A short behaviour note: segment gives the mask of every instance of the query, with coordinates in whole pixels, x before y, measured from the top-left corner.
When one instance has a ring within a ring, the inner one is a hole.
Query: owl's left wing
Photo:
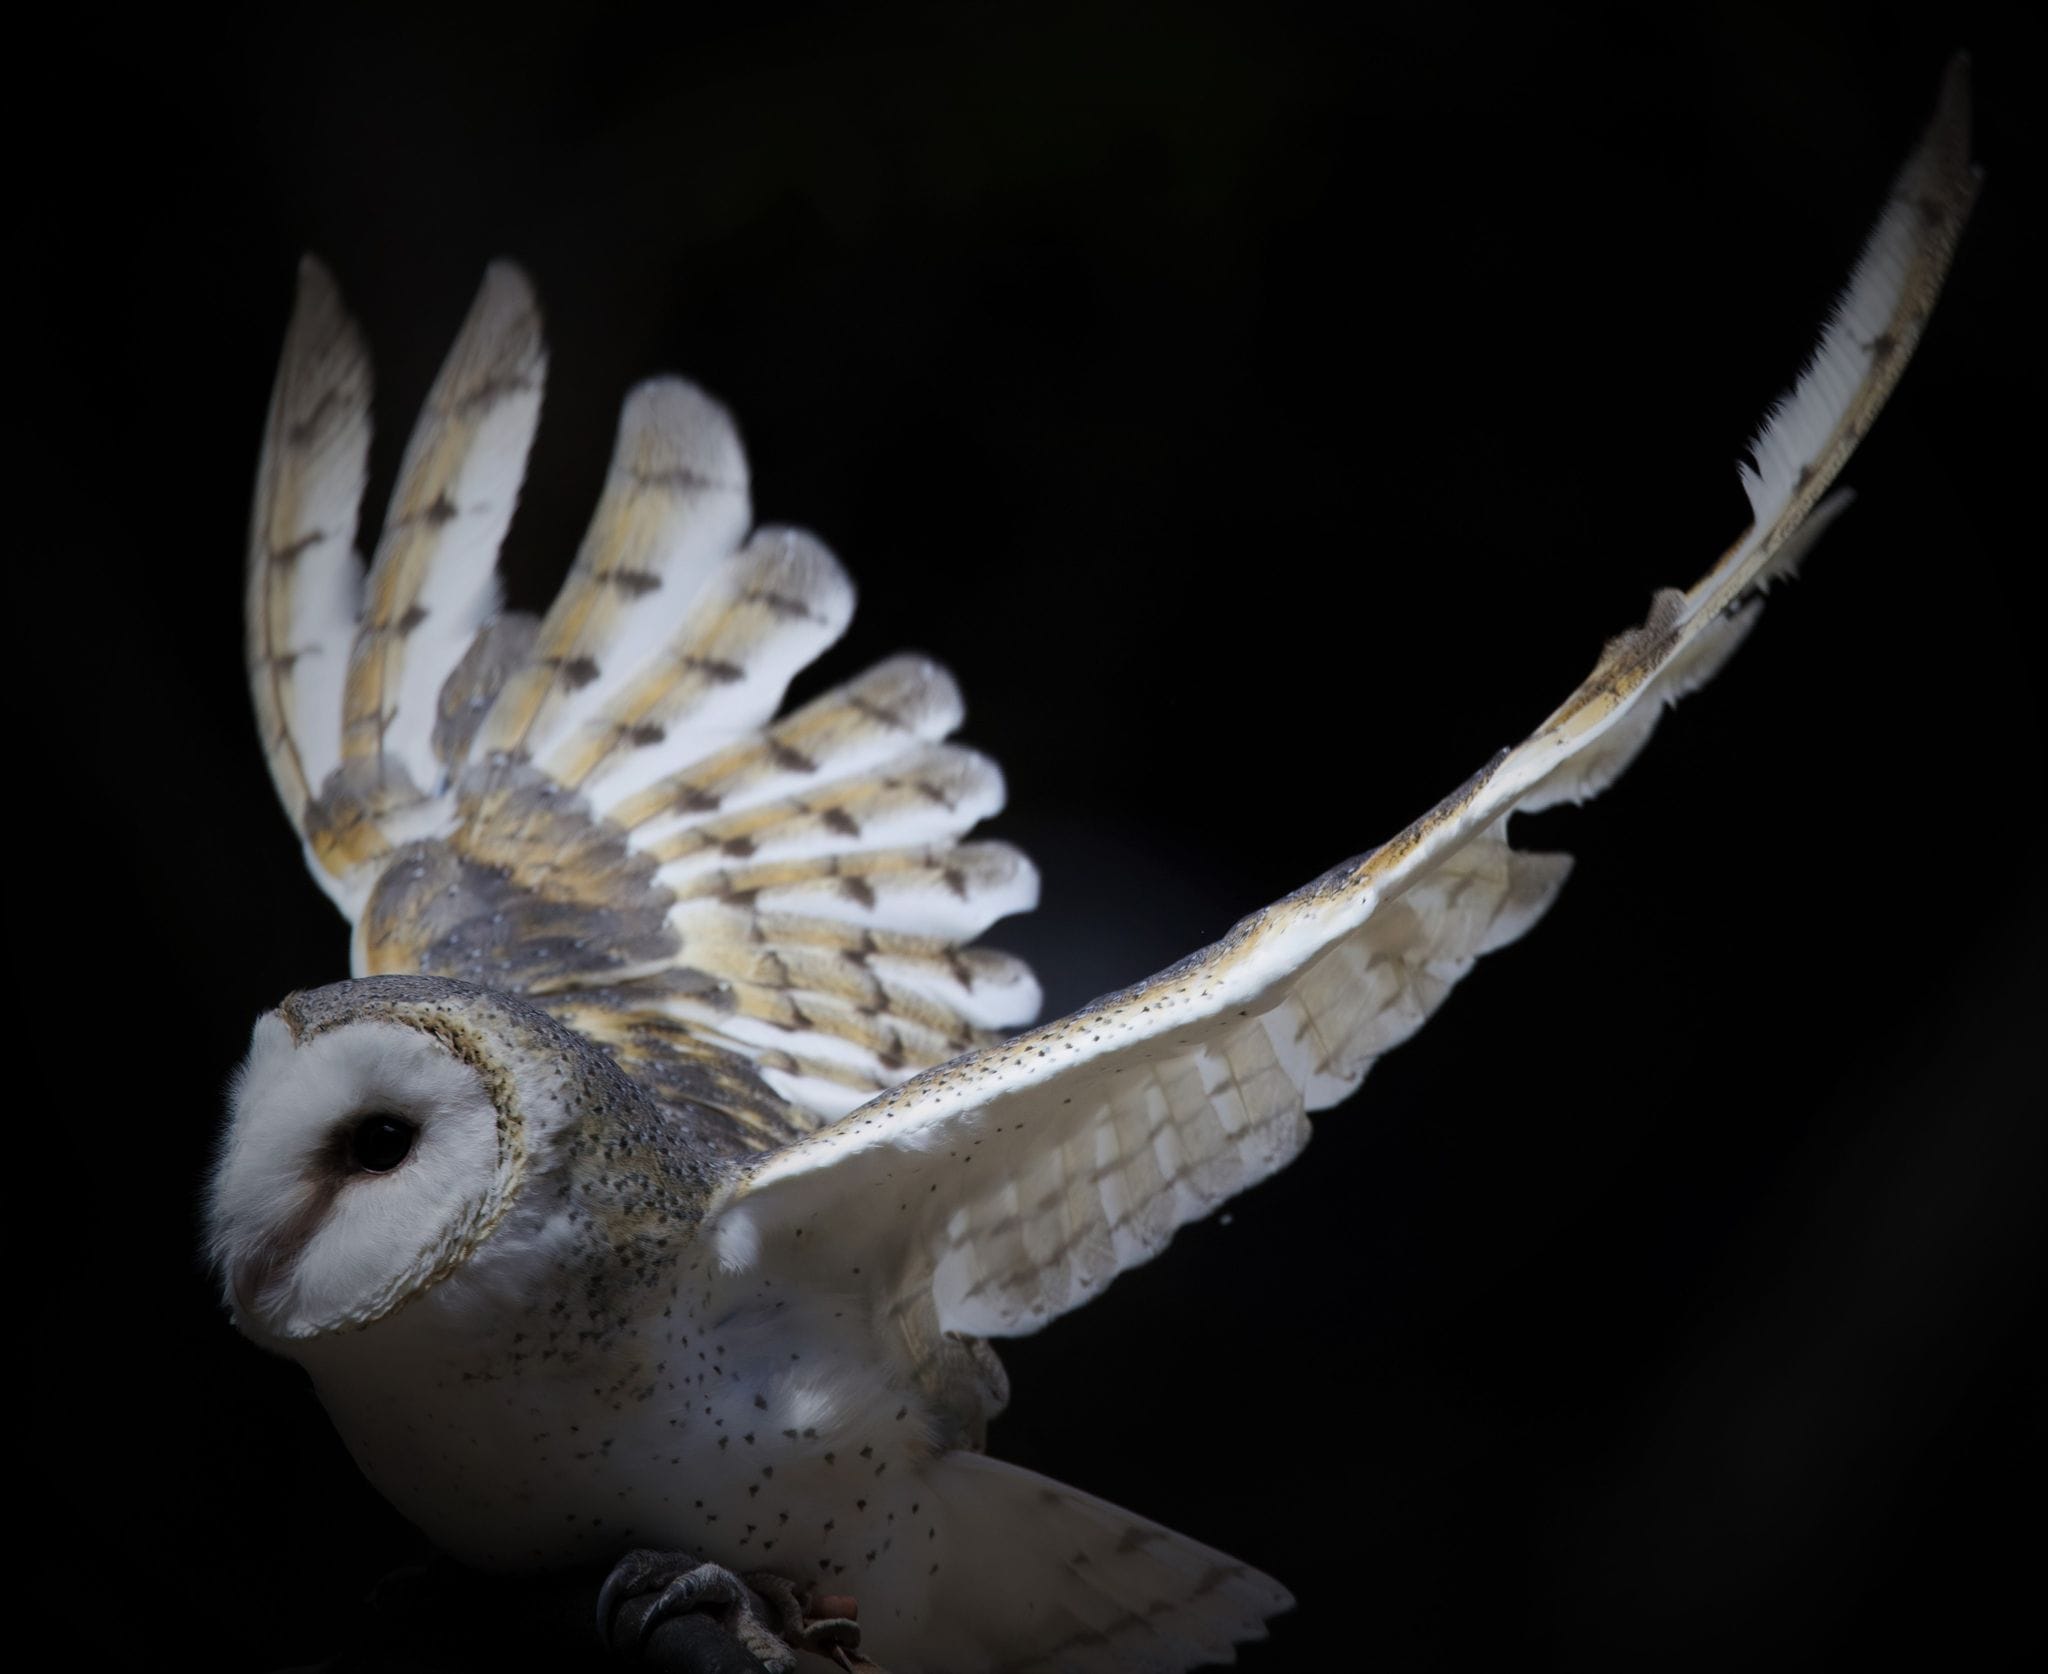
[[[369,442],[370,365],[332,280],[312,261],[304,266],[262,450],[247,574],[248,667],[267,758],[312,870],[353,925],[356,975],[426,971],[524,995],[610,1049],[660,1097],[725,1113],[738,1146],[755,1150],[821,1126],[881,1090],[1036,1016],[1040,991],[1021,960],[968,944],[996,919],[1034,904],[1037,875],[1007,844],[959,840],[1004,800],[996,764],[947,740],[964,713],[952,676],[924,657],[894,657],[788,714],[777,715],[790,679],[845,630],[853,587],[834,556],[807,533],[751,526],[746,459],[725,409],[683,380],[654,379],[629,396],[601,500],[564,587],[541,619],[500,610],[496,566],[538,420],[545,363],[537,305],[516,267],[493,266],[419,416],[369,565],[354,550]]]
[[[1930,130],[1902,173],[1810,364],[1752,445],[1752,526],[1692,590],[1659,593],[1647,622],[1610,642],[1590,677],[1535,732],[1394,839],[1240,923],[1217,944],[1072,1016],[925,1073],[819,1133],[760,1160],[715,1203],[707,1228],[729,1268],[804,1272],[872,1296],[914,1343],[932,1328],[980,1337],[1023,1333],[1087,1299],[1123,1270],[1159,1252],[1177,1228],[1285,1164],[1308,1139],[1307,1113],[1342,1101],[1377,1058],[1421,1026],[1478,957],[1520,936],[1550,904],[1568,869],[1563,857],[1516,852],[1505,838],[1510,813],[1597,794],[1645,745],[1662,707],[1710,678],[1755,622],[1761,586],[1793,565],[1847,498],[1822,498],[1892,387],[1933,305],[1973,197],[1964,66],[1957,62]]]

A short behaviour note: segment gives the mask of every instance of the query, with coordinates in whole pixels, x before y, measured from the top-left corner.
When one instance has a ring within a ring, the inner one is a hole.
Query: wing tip
[[[816,620],[832,629],[835,635],[850,622],[858,593],[852,575],[833,549],[815,532],[797,525],[771,524],[758,527],[745,548],[757,554],[757,561],[769,574],[786,574],[814,609]]]
[[[1923,217],[1932,213],[1927,196],[1931,192],[1952,211],[1951,237],[1959,231],[1985,175],[1982,165],[1972,160],[1973,118],[1972,59],[1967,49],[1960,49],[1951,56],[1944,69],[1933,110],[1916,148],[1901,177],[1901,189],[1920,199]]]
[[[309,250],[301,252],[296,269],[297,284],[300,294],[327,292],[338,292],[338,286],[330,266],[317,254]]]
[[[461,365],[473,380],[504,379],[536,380],[544,369],[546,354],[540,306],[532,281],[520,265],[504,257],[487,263],[476,295],[450,354],[450,365]]]
[[[745,494],[749,488],[749,469],[738,429],[730,410],[696,383],[673,373],[643,379],[630,388],[621,407],[614,467],[646,480],[673,478],[675,485]]]
[[[358,331],[348,312],[341,288],[328,264],[311,251],[302,253],[297,264],[293,306],[283,355],[284,363],[329,351],[337,345],[358,359],[364,358]]]
[[[1938,92],[1935,111],[1929,126],[1929,140],[1939,140],[1939,150],[1959,152],[1966,163],[1972,124],[1973,107],[1972,86],[1973,57],[1968,48],[1958,48],[1946,63]]]
[[[481,288],[484,292],[524,298],[530,303],[536,294],[533,282],[523,264],[511,257],[501,256],[491,259],[485,266]]]
[[[908,686],[922,716],[927,716],[932,736],[946,737],[963,725],[966,714],[964,691],[949,666],[936,656],[921,650],[902,650],[873,665],[859,680],[862,684],[870,683],[885,688],[899,682]]]

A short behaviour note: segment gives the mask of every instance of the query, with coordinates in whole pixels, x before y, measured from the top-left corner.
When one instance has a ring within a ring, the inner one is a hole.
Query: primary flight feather
[[[1846,501],[1828,490],[1916,346],[1973,199],[1965,67],[1958,61],[1807,368],[1751,445],[1751,527],[1695,587],[1668,590],[1537,730],[1389,842],[1333,870],[1152,979],[1011,1039],[1041,1001],[1029,969],[974,939],[1038,895],[1031,864],[1010,846],[967,836],[1005,797],[995,764],[949,739],[964,711],[944,669],[901,656],[784,715],[787,683],[847,627],[853,589],[832,553],[803,531],[753,527],[745,456],[724,408],[682,380],[654,380],[629,396],[597,512],[558,598],[541,619],[501,610],[495,567],[540,413],[546,359],[532,290],[515,267],[494,265],[414,428],[371,561],[357,556],[371,411],[370,365],[330,277],[307,261],[265,433],[251,533],[246,610],[251,687],[271,772],[315,874],[354,926],[354,980],[292,997],[258,1023],[212,1186],[211,1239],[239,1325],[307,1366],[352,1451],[381,1490],[452,1553],[483,1566],[529,1568],[625,1558],[607,1595],[728,1609],[771,1665],[803,1639],[805,1600],[854,1594],[873,1647],[902,1671],[1184,1669],[1222,1658],[1289,1602],[1280,1585],[1204,1546],[978,1452],[1008,1386],[984,1339],[1032,1331],[1161,1250],[1177,1228],[1288,1162],[1379,1056],[1421,1026],[1477,958],[1517,938],[1551,905],[1569,862],[1510,846],[1510,815],[1601,791],[1645,744],[1662,707],[1713,676],[1755,622],[1761,588],[1792,565]],[[763,1638],[765,1575],[791,1584],[785,1629]]]

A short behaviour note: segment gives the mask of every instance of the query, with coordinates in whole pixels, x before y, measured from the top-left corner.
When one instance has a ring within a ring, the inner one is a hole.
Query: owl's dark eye
[[[350,1158],[356,1168],[370,1172],[387,1172],[397,1167],[409,1154],[418,1130],[415,1124],[390,1114],[375,1113],[360,1117],[350,1133]]]

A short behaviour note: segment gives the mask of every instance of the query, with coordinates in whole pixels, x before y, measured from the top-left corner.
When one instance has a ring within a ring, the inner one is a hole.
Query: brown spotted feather
[[[963,714],[952,678],[925,658],[896,657],[777,720],[788,680],[845,629],[853,591],[833,554],[797,530],[762,530],[749,538],[746,460],[725,410],[680,379],[654,380],[629,396],[601,501],[560,595],[541,619],[496,611],[495,561],[534,432],[545,360],[537,311],[522,275],[494,266],[415,427],[358,615],[355,591],[324,620],[332,689],[317,729],[291,684],[300,605],[292,566],[317,544],[348,556],[367,434],[368,369],[330,281],[309,267],[278,387],[251,551],[251,669],[282,795],[355,929],[356,974],[433,973],[532,998],[606,1048],[661,1098],[697,1109],[705,1132],[744,1152],[776,1145],[1035,1014],[1038,990],[1020,961],[960,945],[1036,893],[1030,865],[1007,846],[956,840],[1002,805],[1002,777],[984,756],[941,743]]]
[[[281,799],[296,825],[338,759],[342,683],[360,601],[363,567],[355,548],[356,525],[367,472],[372,374],[359,335],[327,270],[309,258],[301,266],[299,289],[265,429],[250,531],[245,609],[251,690],[267,759]]]
[[[407,448],[370,572],[348,671],[343,718],[343,757],[376,762],[380,774],[407,778],[421,793],[435,790],[438,774],[430,744],[442,685],[496,609],[495,559],[511,517],[538,416],[546,363],[537,308],[525,278],[507,264],[495,264],[430,392]]]
[[[647,827],[650,842],[674,828],[887,768],[922,744],[944,738],[960,724],[964,711],[956,684],[944,669],[924,658],[899,655],[764,728],[623,798],[610,812],[622,825],[637,831]]]
[[[559,783],[588,791],[601,808],[657,777],[670,734],[717,739],[752,730],[772,717],[792,676],[838,638],[852,616],[852,589],[836,560],[817,541],[796,531],[764,530],[710,576],[673,633],[599,709],[541,760]]]
[[[546,614],[525,665],[510,677],[477,742],[480,754],[532,758],[588,717],[596,706],[592,691],[607,691],[675,628],[706,575],[729,555],[745,533],[751,516],[746,463],[729,417],[722,408],[681,379],[658,379],[639,386],[626,401],[612,460],[595,515],[562,588]]]

